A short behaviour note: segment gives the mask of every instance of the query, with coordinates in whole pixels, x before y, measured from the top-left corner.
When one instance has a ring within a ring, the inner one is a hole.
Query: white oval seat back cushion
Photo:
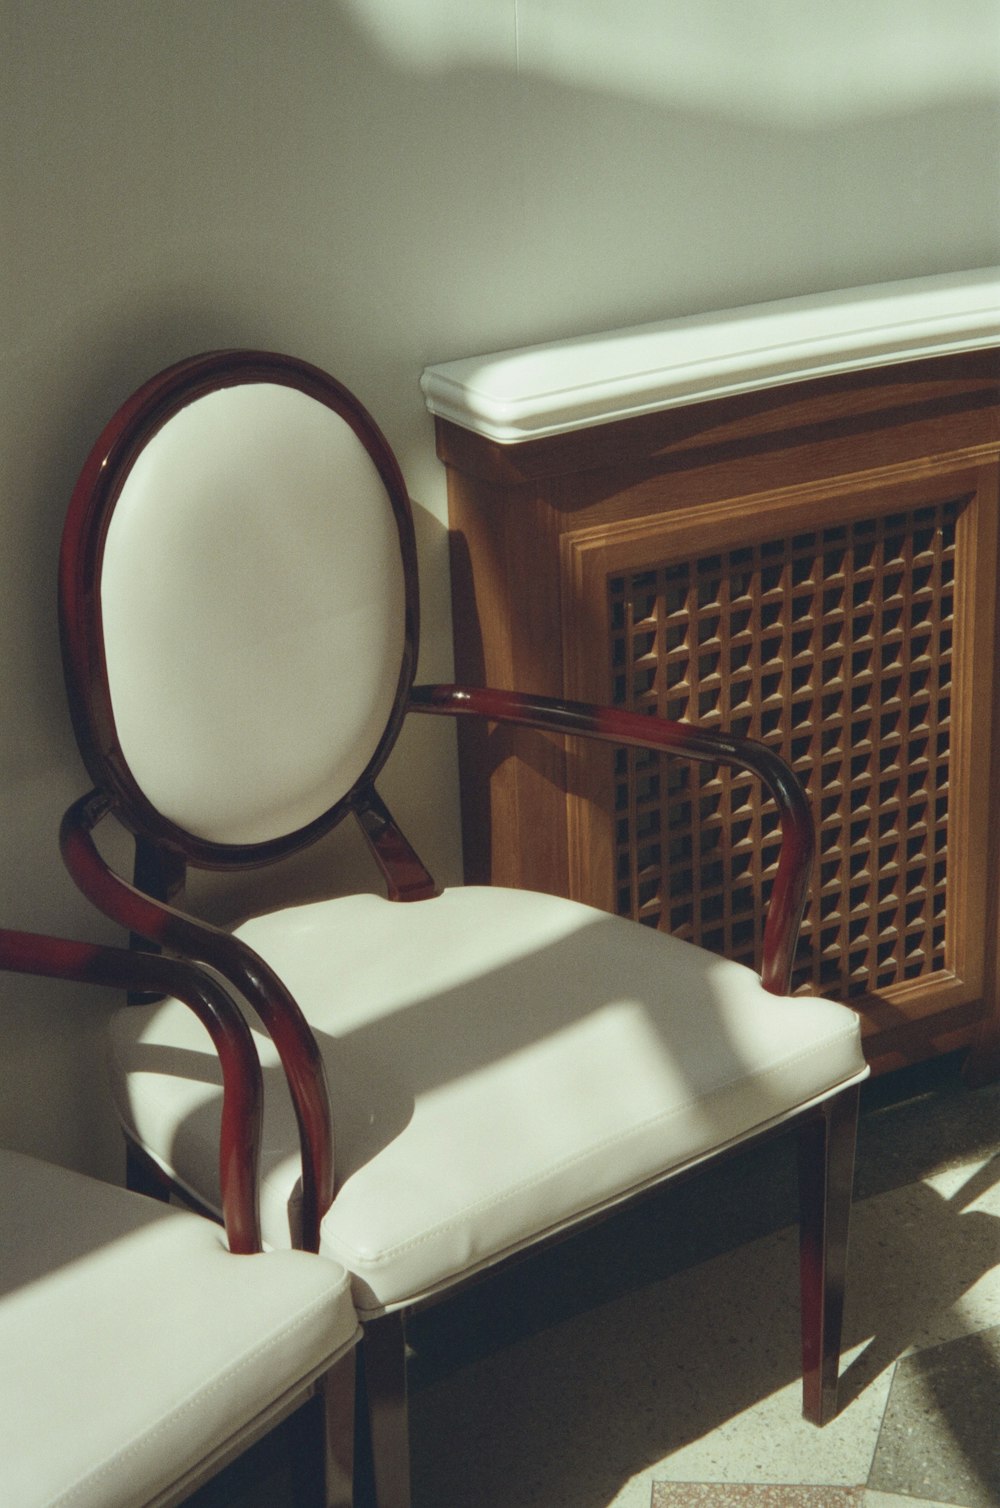
[[[108,527],[100,583],[105,653],[113,714],[121,750],[135,780],[152,803],[175,824],[206,841],[237,844],[261,843],[303,827],[327,810],[350,789],[373,755],[393,707],[404,650],[404,580],[398,532],[390,498],[371,457],[350,426],[325,404],[291,387],[259,381],[222,389],[195,400],[170,419],[144,447],[123,486]]]

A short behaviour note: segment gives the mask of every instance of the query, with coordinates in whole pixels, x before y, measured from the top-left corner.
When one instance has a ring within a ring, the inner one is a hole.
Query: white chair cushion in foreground
[[[0,1501],[7,1508],[121,1508],[176,1501],[207,1474],[205,1468],[257,1434],[354,1344],[358,1331],[345,1274],[337,1265],[300,1252],[232,1256],[221,1230],[202,1218],[14,1152],[0,1150]]]
[[[338,1193],[322,1227],[322,1249],[353,1273],[355,1300],[363,1316],[409,1302],[661,1177],[782,1120],[866,1074],[855,1013],[833,1001],[770,995],[752,971],[685,943],[567,900],[535,893],[470,886],[406,905],[368,894],[317,903],[258,917],[238,931],[276,970],[298,999],[322,1047],[332,1094]],[[190,1011],[170,1002],[120,1013],[114,1026],[115,1090],[123,1120],[139,1144],[202,1196],[216,1187],[218,1068],[207,1038]],[[261,1040],[266,1086],[261,1182],[264,1240],[286,1246],[299,1169],[294,1121],[275,1053]]]

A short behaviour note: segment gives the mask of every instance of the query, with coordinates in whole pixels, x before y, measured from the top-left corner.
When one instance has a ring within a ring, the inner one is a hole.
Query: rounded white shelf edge
[[[430,412],[500,443],[513,444],[706,400],[810,378],[1000,345],[1000,267],[824,293],[672,320],[432,365],[423,372],[421,384]]]

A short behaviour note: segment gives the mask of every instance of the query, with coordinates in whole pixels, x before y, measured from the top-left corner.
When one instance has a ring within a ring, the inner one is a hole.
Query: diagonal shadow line
[[[935,1401],[935,1409],[975,1479],[995,1492],[1000,1485],[1000,1465],[994,1437],[968,1428],[968,1415],[948,1377],[938,1364],[945,1347],[969,1343],[976,1358],[967,1370],[975,1375],[975,1388],[1000,1399],[1000,1367],[988,1344],[979,1338],[981,1331],[969,1324],[960,1336],[934,1344],[920,1343],[921,1332],[935,1315],[949,1308],[961,1316],[961,1300],[974,1284],[999,1264],[995,1254],[1000,1253],[1000,1216],[966,1208],[1000,1183],[1000,1156],[991,1158],[948,1198],[926,1184],[915,1185],[903,1232],[888,1232],[875,1244],[882,1249],[882,1274],[891,1273],[891,1285],[884,1279],[880,1289],[869,1283],[867,1299],[879,1309],[870,1327],[859,1314],[851,1327],[872,1333],[870,1342],[844,1371],[840,1386],[841,1409],[851,1404],[880,1375],[902,1359],[910,1370],[920,1375]],[[857,1225],[866,1216],[864,1203],[855,1210],[855,1262],[867,1238]],[[898,1246],[889,1253],[895,1233]]]

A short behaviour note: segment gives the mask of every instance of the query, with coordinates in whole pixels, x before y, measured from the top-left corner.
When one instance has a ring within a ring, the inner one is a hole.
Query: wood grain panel
[[[997,1036],[995,927],[1000,826],[984,798],[996,776],[997,483],[1000,448],[1000,366],[991,351],[710,403],[508,448],[439,424],[440,451],[449,464],[452,527],[461,543],[455,601],[456,657],[466,678],[659,713],[758,738],[783,753],[804,780],[813,807],[820,853],[796,964],[795,987],[851,1000],[863,1014],[872,1061],[883,1068]],[[757,960],[776,848],[776,814],[746,779],[632,751],[609,752],[569,740],[562,760],[509,733],[499,760],[474,751],[463,759],[463,784],[478,800],[474,876],[565,892],[754,964]],[[487,623],[469,585],[498,570],[507,575],[505,608]],[[467,638],[486,647],[477,664],[462,648]]]

